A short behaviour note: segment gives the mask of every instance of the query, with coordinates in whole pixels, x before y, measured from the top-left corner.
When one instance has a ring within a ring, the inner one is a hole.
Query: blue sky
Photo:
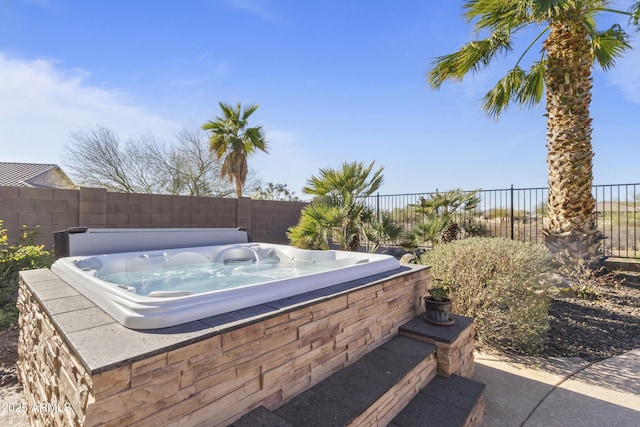
[[[434,57],[452,52],[476,36],[461,16],[463,1],[385,0],[195,0],[173,1],[143,0],[0,0],[0,161],[55,163],[65,166],[60,155],[74,130],[101,125],[111,128],[124,139],[150,131],[168,143],[182,127],[195,128],[219,114],[218,102],[260,104],[252,123],[264,126],[271,153],[251,156],[249,164],[264,182],[285,183],[300,196],[303,184],[321,168],[337,167],[343,162],[359,161],[384,166],[385,181],[380,194],[423,192],[455,188],[546,187],[546,154],[544,106],[522,111],[514,106],[496,121],[483,115],[479,101],[517,57],[519,52],[462,83],[448,83],[437,92],[428,87],[425,76]],[[633,39],[635,48],[610,72],[595,71],[592,107],[595,184],[640,182],[638,127],[640,116],[640,36]],[[625,10],[631,1],[615,3]]]

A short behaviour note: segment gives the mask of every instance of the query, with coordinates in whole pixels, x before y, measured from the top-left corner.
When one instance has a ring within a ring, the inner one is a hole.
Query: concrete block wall
[[[40,227],[39,243],[51,250],[53,243],[53,232],[71,227],[84,226],[96,228],[164,228],[223,228],[247,227],[253,240],[272,243],[287,243],[286,230],[298,222],[301,211],[307,203],[303,202],[267,201],[248,199],[179,196],[108,192],[106,189],[82,187],[76,190],[0,186],[0,217],[9,233],[9,238],[12,242],[19,236],[23,225]]]
[[[78,211],[78,224],[92,228],[105,228],[107,224],[107,218],[108,214],[107,207],[107,192],[105,189],[89,188],[81,188],[78,193],[79,208]]]
[[[65,229],[79,224],[79,194],[78,190],[32,188],[0,186],[0,218],[3,222],[3,228],[8,229],[8,237],[12,242],[20,236],[23,224],[31,227],[40,226],[40,237],[37,243],[43,244],[49,248],[52,246],[52,236],[54,231]]]
[[[251,225],[249,228],[253,241],[267,241],[273,243],[289,243],[285,232],[291,227],[298,223],[302,209],[309,203],[305,202],[287,202],[264,200],[251,200]],[[283,209],[282,203],[286,203],[286,209]]]

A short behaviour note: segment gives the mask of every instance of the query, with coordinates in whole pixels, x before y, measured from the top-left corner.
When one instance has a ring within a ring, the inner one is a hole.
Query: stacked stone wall
[[[28,287],[21,285],[19,290],[18,301],[20,333],[18,350],[19,354],[18,369],[27,404],[26,411],[35,425],[76,426],[83,425],[85,412],[92,398],[92,379],[76,354],[63,339],[61,333]]]
[[[22,282],[19,299],[21,333],[19,368],[28,403],[59,402],[73,409],[62,413],[42,412],[35,417],[44,425],[118,425],[195,425],[224,426],[261,405],[274,409],[343,367],[348,365],[397,334],[399,326],[411,320],[423,310],[422,297],[427,293],[429,269],[419,269],[297,309],[293,309],[193,343],[98,373],[91,373],[80,363],[81,357],[69,345],[46,313],[46,308],[30,291],[27,283]]]

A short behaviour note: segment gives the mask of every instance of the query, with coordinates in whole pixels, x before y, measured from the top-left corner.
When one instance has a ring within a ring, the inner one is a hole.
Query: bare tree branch
[[[100,126],[79,130],[71,134],[71,140],[66,146],[64,161],[65,166],[78,184],[94,187],[104,187],[111,191],[162,194],[223,197],[228,197],[234,194],[234,186],[225,179],[220,178],[222,163],[209,148],[208,136],[204,131],[184,128],[177,134],[175,142],[167,145],[158,140],[153,134],[147,133],[134,137],[123,143],[111,129]],[[254,187],[259,180],[254,176],[250,176],[245,186],[249,188]]]

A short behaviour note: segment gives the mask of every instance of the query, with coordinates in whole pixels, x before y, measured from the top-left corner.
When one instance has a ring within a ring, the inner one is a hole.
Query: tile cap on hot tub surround
[[[145,330],[128,329],[109,317],[106,313],[95,311],[100,308],[48,269],[31,270],[22,272],[25,284],[30,288],[54,322],[60,329],[62,337],[69,345],[78,350],[82,363],[89,372],[96,374],[142,359],[209,338],[209,337],[297,309],[331,298],[361,287],[372,286],[382,280],[386,280],[402,274],[424,270],[428,266],[412,265],[403,265],[398,269],[326,288],[308,293],[194,321],[168,328]],[[100,319],[90,320],[98,314]]]

